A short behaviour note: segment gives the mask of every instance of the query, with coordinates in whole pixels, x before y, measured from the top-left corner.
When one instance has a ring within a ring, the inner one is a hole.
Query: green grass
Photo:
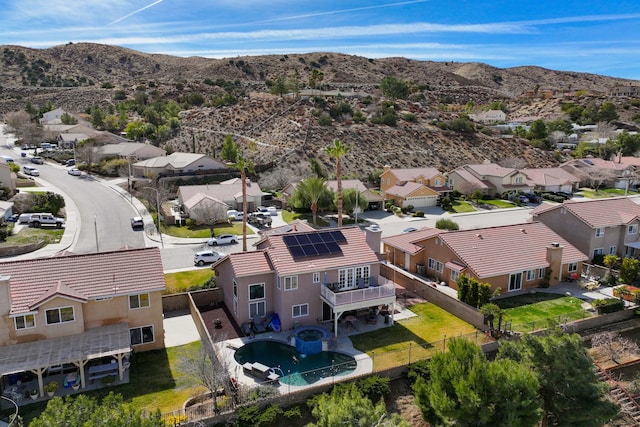
[[[64,229],[52,228],[32,228],[24,226],[17,234],[9,236],[5,242],[0,243],[0,246],[9,246],[33,243],[43,240],[48,244],[61,242],[60,241],[64,233]]]
[[[546,327],[549,321],[564,321],[581,319],[592,315],[588,312],[584,311],[581,307],[583,301],[577,298],[539,292],[532,294],[525,294],[518,296],[502,299],[495,300],[496,304],[505,310],[505,320],[510,321],[514,330],[523,331],[525,332],[542,327]]]
[[[187,226],[181,226],[161,224],[162,233],[176,237],[189,238],[210,238],[210,227],[205,225]],[[214,231],[215,235],[225,234],[228,233],[240,236],[242,235],[242,222],[233,222],[230,224],[221,224],[214,226]],[[255,234],[253,230],[249,227],[247,227],[247,234]]]
[[[202,387],[195,385],[193,379],[182,374],[179,369],[179,362],[184,351],[196,351],[201,344],[199,341],[187,345],[145,352],[133,353],[131,358],[130,383],[111,387],[105,387],[99,390],[85,392],[89,396],[101,399],[111,391],[121,394],[126,402],[130,403],[137,409],[152,412],[158,409],[163,413],[180,409],[186,400],[204,391]],[[26,421],[26,425],[44,409],[47,403],[39,403],[20,407],[20,414]]]
[[[201,285],[211,278],[214,274],[211,269],[207,268],[208,269],[197,269],[186,271],[165,274],[165,279],[167,287],[165,294],[169,294],[185,292],[189,288],[192,286]]]
[[[461,201],[457,200],[452,203],[453,208],[456,213],[474,212],[476,211],[470,203],[466,201]]]
[[[379,370],[408,363],[408,358],[415,360],[429,356],[434,349],[430,343],[442,342],[445,337],[451,337],[475,333],[476,329],[471,325],[456,317],[446,311],[431,303],[419,303],[408,308],[418,316],[395,322],[393,326],[366,333],[350,336],[355,348],[370,355],[374,355],[375,370]],[[412,349],[411,355],[407,354],[410,345]]]
[[[618,196],[631,195],[636,195],[639,193],[629,190],[627,193],[624,189],[610,188],[595,190],[589,189],[582,189],[575,194],[588,198],[593,198],[591,199],[614,197]]]
[[[293,212],[286,210],[282,210],[282,216],[283,220],[287,223],[289,223],[297,219],[301,220],[305,220],[312,226],[314,226],[313,221],[313,215],[310,213],[299,213]],[[322,218],[319,214],[316,219],[316,223],[315,227],[317,228],[326,227],[330,224]]]
[[[508,201],[496,199],[492,199],[488,200],[482,200],[481,203],[494,206],[498,208],[504,209],[505,208],[513,208],[517,206],[513,203]]]

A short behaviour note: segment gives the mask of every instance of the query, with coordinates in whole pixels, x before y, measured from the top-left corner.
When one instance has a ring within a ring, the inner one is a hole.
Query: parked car
[[[572,194],[564,192],[556,192],[552,194],[554,194],[563,198],[566,200],[570,199],[574,196]]]
[[[24,213],[18,216],[18,223],[21,224],[28,223],[31,217],[32,213]]]
[[[275,206],[271,206],[267,207],[267,212],[272,216],[276,216],[277,214],[277,210]]]
[[[207,245],[212,246],[216,246],[220,244],[233,244],[237,243],[237,236],[232,234],[220,234],[222,235],[212,237],[207,241]]]
[[[232,220],[235,221],[241,221],[243,218],[243,212],[240,212],[236,210],[228,210],[227,213],[227,217]]]
[[[22,150],[28,150],[29,148],[30,147],[26,144],[23,144],[21,147]]]
[[[526,193],[525,195],[529,200],[529,202],[534,203],[540,203],[541,199],[540,196],[537,195],[533,193]]]
[[[221,259],[224,255],[214,251],[210,250],[205,250],[203,251],[199,251],[195,253],[194,258],[194,264],[200,266],[201,266],[207,263],[213,263]]]
[[[144,223],[142,218],[140,217],[134,217],[129,221],[131,221],[131,225],[134,230],[144,228]]]
[[[38,156],[35,156],[31,158],[30,161],[35,164],[44,164],[44,160],[43,158]]]
[[[14,163],[14,159],[12,157],[4,155],[0,156],[0,157],[5,160],[6,163]]]
[[[75,166],[76,164],[76,160],[74,159],[70,159],[66,161],[66,166]]]
[[[20,214],[14,214],[7,218],[6,221],[11,222],[18,222]]]
[[[81,176],[82,174],[82,173],[79,169],[75,168],[70,168],[72,169],[68,169],[68,174],[72,175],[73,176]]]
[[[417,228],[413,227],[408,227],[401,230],[402,235],[403,234],[405,234],[417,231]]]
[[[52,225],[57,228],[61,228],[64,223],[64,218],[55,217],[52,213],[32,213],[29,222],[29,226],[32,227],[38,228],[44,225]]]

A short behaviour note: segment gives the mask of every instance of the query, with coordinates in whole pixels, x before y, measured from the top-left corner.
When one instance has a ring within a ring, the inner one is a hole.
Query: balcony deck
[[[339,307],[352,308],[355,306],[363,306],[366,302],[369,306],[383,304],[387,304],[395,302],[395,283],[383,277],[376,278],[372,277],[367,282],[370,284],[365,284],[361,283],[357,288],[345,289],[337,289],[337,284],[329,283],[321,287],[321,297],[329,304],[333,307]]]

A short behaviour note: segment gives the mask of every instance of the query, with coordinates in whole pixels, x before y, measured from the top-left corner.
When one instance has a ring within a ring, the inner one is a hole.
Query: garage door
[[[436,206],[437,196],[423,196],[419,197],[410,197],[406,199],[403,203],[404,207],[411,205],[415,207],[423,207]]]

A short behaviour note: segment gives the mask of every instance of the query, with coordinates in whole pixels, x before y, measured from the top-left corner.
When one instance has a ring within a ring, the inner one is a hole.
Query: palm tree
[[[311,202],[311,209],[313,216],[313,222],[316,226],[317,211],[318,207],[318,201],[327,188],[325,179],[320,177],[311,177],[298,183],[298,189],[302,192],[308,196]]]
[[[337,139],[335,139],[332,144],[325,148],[325,152],[330,156],[336,158],[336,168],[337,190],[337,199],[338,221],[338,227],[342,227],[342,181],[341,158],[342,157],[350,152],[350,147],[346,145],[343,145],[341,141]]]
[[[242,233],[243,239],[243,252],[247,252],[247,243],[246,239],[247,231],[247,176],[247,171],[253,174],[254,168],[254,163],[240,155],[238,155],[236,164],[236,168],[241,171],[242,193],[243,215]]]

